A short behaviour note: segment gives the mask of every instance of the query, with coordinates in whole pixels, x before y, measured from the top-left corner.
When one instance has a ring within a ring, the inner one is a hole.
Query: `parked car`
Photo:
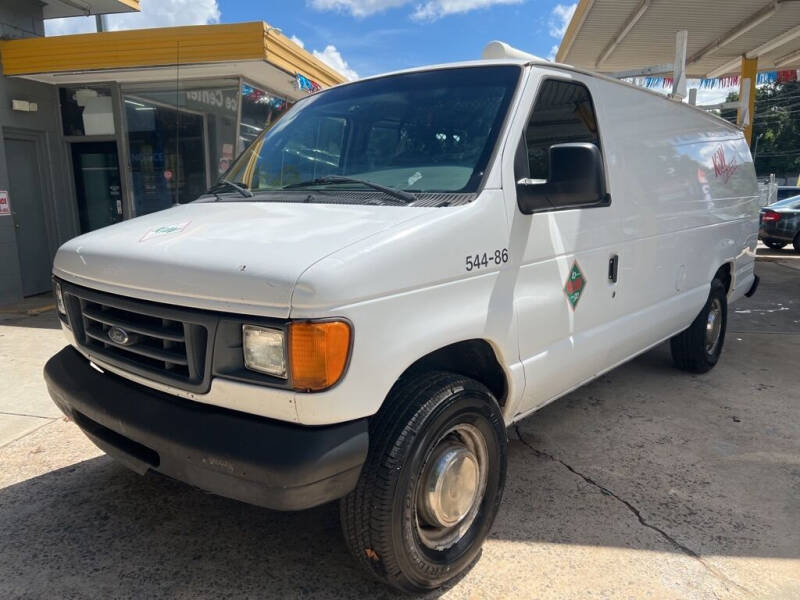
[[[800,195],[800,186],[778,186],[777,191],[777,202],[795,196]]]
[[[416,592],[437,588],[463,573],[476,558],[499,509],[506,478],[507,426],[667,339],[677,368],[699,374],[714,367],[723,351],[728,305],[755,291],[758,191],[751,156],[742,132],[722,119],[632,85],[540,59],[505,57],[366,78],[317,93],[300,101],[236,160],[218,186],[194,202],[104,228],[64,243],[55,257],[54,284],[61,324],[70,345],[47,362],[44,375],[53,401],[101,448],[138,473],[159,472],[218,494],[275,509],[302,509],[338,499],[346,544],[361,567],[396,588]]]
[[[775,250],[779,250],[792,243],[795,251],[800,253],[800,194],[774,203],[760,209],[760,220],[759,237],[765,245]]]

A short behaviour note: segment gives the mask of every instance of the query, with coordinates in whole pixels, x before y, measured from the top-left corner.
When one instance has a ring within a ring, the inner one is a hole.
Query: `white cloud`
[[[88,33],[96,31],[95,17],[75,17],[71,18],[50,19],[45,21],[45,36],[53,36],[83,33]]]
[[[577,4],[574,3],[569,5],[558,4],[552,9],[550,19],[548,23],[549,27],[549,35],[560,40],[563,36],[574,14]]]
[[[348,63],[341,55],[336,46],[328,44],[323,51],[313,50],[312,53],[315,57],[340,73],[349,80],[354,80],[359,78],[358,73],[350,67]],[[306,48],[303,40],[292,34],[290,40],[302,48]]]
[[[422,4],[418,5],[412,15],[413,20],[431,21],[448,15],[464,13],[481,8],[486,8],[497,5],[521,4],[524,0],[430,0]]]
[[[697,88],[697,95],[696,104],[699,106],[717,104],[726,101],[728,94],[739,91],[738,86],[724,87],[719,87],[712,89],[699,87],[701,79],[687,79],[687,97],[683,100],[688,103],[688,90],[692,88]],[[665,95],[672,92],[671,87],[665,87],[660,86],[649,89]],[[639,78],[640,82],[645,80],[645,78]]]
[[[348,62],[344,60],[337,48],[333,45],[327,45],[323,51],[314,50],[313,55],[317,58],[331,67],[340,73],[349,80],[354,80],[359,78],[358,73],[349,66]]]
[[[729,93],[739,91],[738,85],[733,87],[709,89],[698,88],[697,97],[697,105],[702,105],[715,104],[725,102]],[[689,88],[699,86],[699,81],[692,85],[692,80],[689,80],[688,85]]]
[[[430,21],[449,15],[469,12],[473,10],[503,4],[519,4],[527,0],[426,0],[422,2],[418,0],[307,0],[307,4],[316,10],[345,12],[359,18],[366,17],[393,8],[414,4],[415,8],[411,14],[412,19],[420,21]]]
[[[137,29],[144,28],[217,23],[220,18],[220,11],[217,0],[141,0],[141,12],[110,15],[106,17],[109,30]],[[45,21],[45,31],[47,36],[61,35],[92,32],[96,31],[94,17],[74,17],[76,18],[54,19]]]
[[[551,61],[555,61],[556,55],[558,51],[559,47],[559,45],[557,44],[552,46],[550,51],[548,54],[547,59]]]
[[[349,13],[355,17],[365,17],[385,10],[391,8],[402,6],[410,2],[410,0],[308,0],[307,2],[313,9],[324,11],[328,11],[332,10]]]

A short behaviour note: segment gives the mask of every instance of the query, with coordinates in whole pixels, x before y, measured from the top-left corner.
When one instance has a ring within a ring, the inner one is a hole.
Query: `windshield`
[[[477,192],[521,72],[519,66],[503,66],[457,68],[404,74],[357,82],[320,93],[301,102],[252,144],[236,161],[224,178],[256,193],[287,189],[375,190],[369,183],[411,192]]]

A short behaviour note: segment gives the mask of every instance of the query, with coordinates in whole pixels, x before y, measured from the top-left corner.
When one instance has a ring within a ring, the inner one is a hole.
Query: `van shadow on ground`
[[[765,389],[758,408],[731,399],[715,378],[693,378],[672,372],[661,347],[525,420],[519,429],[526,442],[522,444],[512,428],[507,492],[492,538],[525,542],[628,547],[645,550],[797,558],[800,551],[799,513],[800,457],[797,426]],[[244,596],[261,589],[273,595],[388,598],[391,594],[356,571],[341,539],[335,503],[296,514],[268,511],[204,493],[177,482],[157,477],[141,478],[102,456],[0,490],[0,569],[4,596],[84,596],[90,580],[93,597],[176,597]],[[640,513],[646,524],[638,523],[634,510]]]

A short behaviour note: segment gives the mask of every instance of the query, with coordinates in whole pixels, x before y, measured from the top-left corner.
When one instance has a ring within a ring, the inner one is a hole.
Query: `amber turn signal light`
[[[351,330],[349,324],[343,321],[304,322],[292,322],[289,327],[289,347],[291,378],[292,387],[299,391],[319,391],[330,387],[339,381],[346,367],[350,346]]]

